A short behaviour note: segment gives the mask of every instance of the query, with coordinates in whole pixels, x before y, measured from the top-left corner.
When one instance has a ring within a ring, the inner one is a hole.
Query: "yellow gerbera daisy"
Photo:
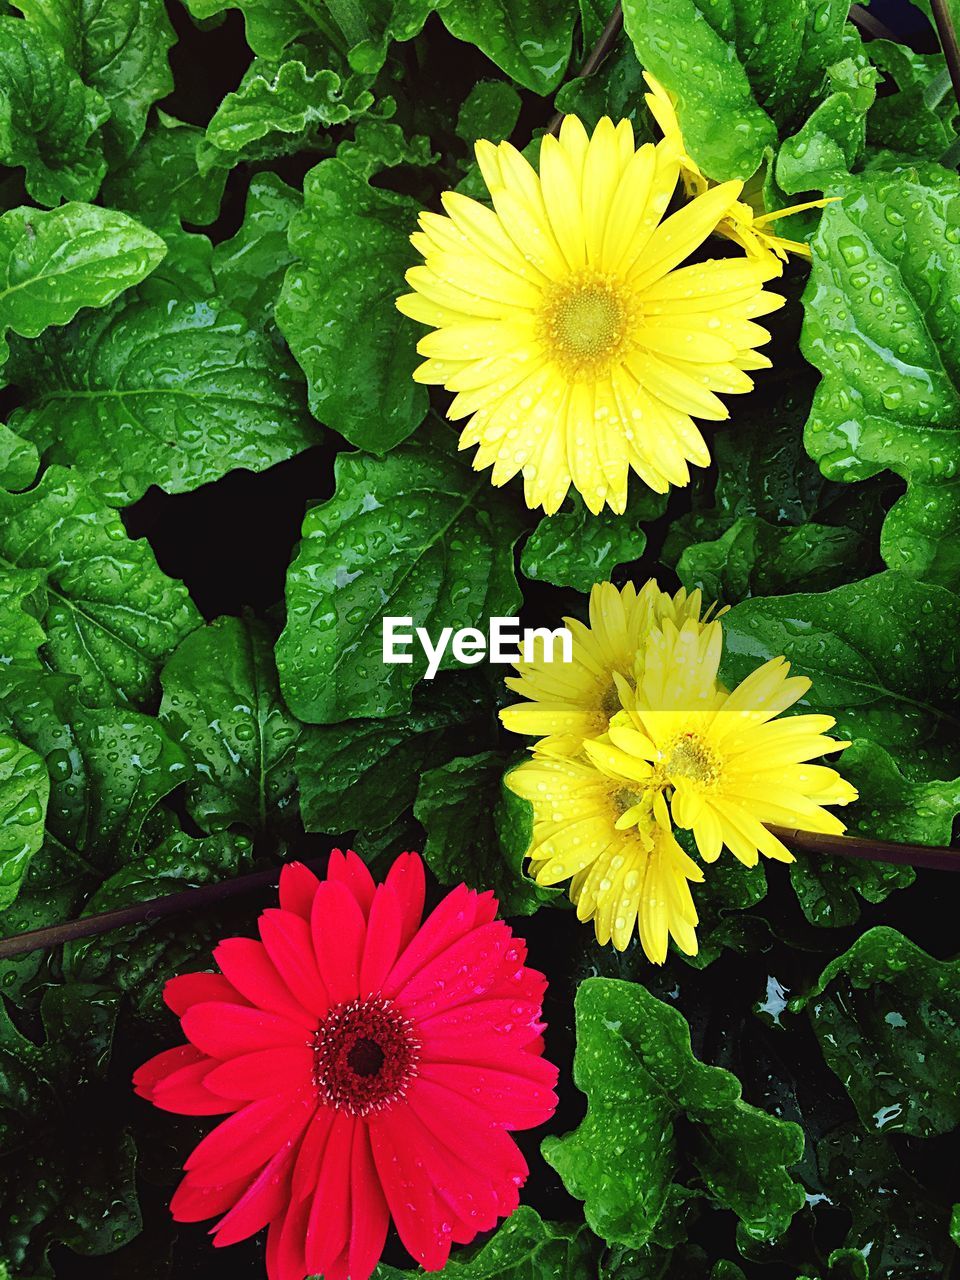
[[[761,182],[755,181],[759,174],[744,187],[745,199],[735,201],[718,222],[716,231],[741,246],[752,260],[765,264],[778,275],[790,252],[810,259],[811,251],[806,243],[777,235],[768,229],[779,219],[815,208],[823,208],[836,197],[813,200],[768,213],[764,211]],[[681,179],[688,196],[699,197],[717,185],[705,175],[687,152],[672,96],[649,72],[643,72],[644,78],[651,92],[645,95],[645,101],[661,130],[666,144],[672,148],[678,159]]]
[[[679,628],[668,620],[648,640],[635,694],[623,682],[620,695],[626,709],[613,720],[604,740],[584,742],[585,752],[600,772],[643,795],[647,790],[668,791],[673,822],[692,831],[702,858],[714,862],[725,844],[744,865],[755,866],[759,854],[789,862],[794,857],[764,823],[834,834],[843,833],[845,825],[823,805],[844,805],[856,799],[858,792],[833,769],[808,762],[850,745],[826,736],[836,722],[830,715],[806,714],[776,719],[806,693],[812,683],[805,677],[789,677],[789,663],[782,657],[769,660],[729,693],[716,680],[723,638],[719,628],[705,630],[686,620]],[[642,806],[623,815],[623,823],[646,820]]]
[[[595,584],[589,598],[589,626],[569,617],[562,620],[572,636],[572,662],[538,660],[516,663],[517,676],[505,678],[508,687],[528,700],[503,709],[499,715],[506,729],[543,739],[541,746],[555,754],[572,755],[578,752],[584,739],[598,737],[607,731],[611,718],[623,708],[616,685],[616,677],[634,677],[637,661],[650,631],[669,618],[678,626],[688,620],[700,626],[701,594],[698,590],[688,595],[682,587],[672,598],[651,579],[639,590],[630,582],[620,590],[611,583]]]
[[[573,484],[593,513],[625,510],[630,468],[657,492],[689,482],[689,463],[707,466],[710,453],[692,417],[722,420],[729,412],[716,393],[747,393],[753,385],[745,370],[770,365],[756,350],[770,335],[753,320],[781,306],[783,299],[762,290],[772,273],[765,263],[739,258],[680,267],[733,207],[742,189],[739,181],[720,184],[664,219],[678,180],[679,162],[671,146],[646,144],[636,150],[630,121],[602,120],[589,138],[579,119],[567,116],[558,134],[541,140],[539,174],[512,145],[477,142],[476,153],[494,208],[451,191],[441,197],[446,216],[424,212],[412,241],[426,261],[406,274],[414,292],[397,300],[399,310],[436,330],[419,341],[418,350],[426,359],[413,376],[421,382],[444,385],[456,394],[448,412],[452,420],[466,419],[459,447],[478,446],[474,469],[493,467],[492,482],[500,486],[522,471],[527,505],[554,513]]]
[[[570,879],[569,894],[581,921],[593,920],[598,942],[624,950],[636,928],[645,954],[654,963],[664,963],[670,936],[685,954],[697,954],[696,926],[698,919],[688,883],[703,881],[703,872],[681,849],[671,832],[662,795],[648,792],[644,816],[622,830],[617,824],[624,813],[635,809],[642,797],[636,790],[579,760],[539,755],[512,770],[505,780],[512,791],[531,802],[535,818],[530,852],[531,870],[540,884],[551,885]],[[658,822],[655,810],[657,803],[665,809]]]

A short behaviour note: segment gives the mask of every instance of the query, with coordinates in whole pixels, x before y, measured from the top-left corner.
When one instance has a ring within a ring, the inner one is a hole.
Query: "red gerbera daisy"
[[[429,1271],[444,1267],[452,1242],[465,1243],[515,1209],[528,1168],[508,1131],[539,1125],[554,1112],[557,1069],[542,1059],[541,1006],[547,980],[524,964],[526,947],[496,915],[496,899],[459,885],[422,924],[425,872],[417,854],[402,854],[379,887],[357,854],[335,850],[324,883],[299,863],[284,867],[279,884],[280,908],[264,911],[259,920],[260,941],[231,937],[213,951],[221,973],[184,974],[166,984],[165,1001],[179,1017],[188,1043],[160,1054],[135,1072],[135,1090],[160,1108],[184,1114],[231,1114],[194,1148],[170,1207],[176,1220],[193,1221],[224,1214],[212,1231],[218,1247],[240,1241],[268,1225],[267,1269],[270,1280],[300,1280],[308,1274],[335,1280],[367,1280],[380,1258],[391,1216],[406,1248]]]

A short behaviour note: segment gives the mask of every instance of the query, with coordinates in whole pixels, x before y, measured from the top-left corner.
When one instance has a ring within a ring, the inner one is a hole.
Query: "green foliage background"
[[[732,606],[724,618],[726,682],[781,652],[815,683],[805,703],[833,713],[852,745],[837,766],[861,791],[849,828],[866,837],[948,845],[960,802],[960,182],[955,169],[958,112],[943,57],[909,4],[898,11],[913,42],[863,37],[840,0],[624,0],[622,33],[595,75],[576,74],[610,14],[599,0],[184,0],[0,0],[0,934],[7,935],[202,885],[350,841],[377,867],[402,848],[421,848],[438,883],[493,887],[550,978],[548,1054],[561,1066],[562,1104],[548,1134],[524,1138],[533,1171],[522,1208],[489,1239],[455,1253],[446,1271],[458,1280],[907,1280],[956,1276],[960,1038],[953,878],[886,864],[802,856],[789,869],[718,862],[699,891],[701,955],[653,970],[636,951],[601,951],[556,894],[523,875],[531,815],[501,784],[522,745],[498,729],[502,672],[380,665],[382,601],[434,632],[520,611],[536,623],[583,615],[592,582],[656,576]],[[550,520],[526,511],[516,485],[497,491],[457,453],[443,404],[411,380],[418,329],[395,310],[417,213],[452,186],[482,196],[471,145],[478,136],[533,146],[555,110],[633,118],[638,136],[653,136],[643,101],[643,67],[673,91],[691,152],[711,178],[762,176],[769,209],[822,191],[843,198],[789,228],[811,241],[814,261],[786,269],[768,371],[713,436],[714,466],[667,499],[633,486],[626,515],[593,517],[573,498]],[[198,1126],[152,1111],[129,1096],[130,1069],[174,1037],[158,993],[172,972],[206,965],[212,939],[250,929],[263,900],[232,903],[0,961],[0,1277],[261,1276],[260,1243],[214,1255],[199,1227],[174,1231],[165,1204]],[[377,1280],[412,1276],[393,1241]],[[230,556],[260,539],[266,551],[249,567]]]

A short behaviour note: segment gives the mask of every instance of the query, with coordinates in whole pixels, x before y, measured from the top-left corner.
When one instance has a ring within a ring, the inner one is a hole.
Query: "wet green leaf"
[[[308,416],[292,362],[267,337],[216,298],[180,300],[166,296],[128,294],[108,310],[81,316],[70,326],[27,347],[19,343],[11,358],[10,375],[23,390],[27,402],[13,414],[12,427],[60,460],[72,463],[110,505],[122,506],[138,500],[152,483],[171,493],[187,492],[240,466],[258,472],[316,442],[319,430]]]
[[[689,152],[712,179],[748,178],[759,168],[765,149],[776,141],[776,123],[783,125],[795,120],[820,90],[824,67],[837,61],[843,54],[843,30],[849,6],[842,0],[772,0],[760,6],[752,0],[625,0],[623,21],[641,62],[677,99],[677,114]]]
[[[195,766],[196,776],[187,786],[187,810],[202,829],[214,833],[237,823],[258,833],[283,825],[296,801],[293,762],[301,727],[285,708],[278,685],[270,630],[257,620],[224,617],[186,637],[167,662],[162,672],[163,696],[158,716],[174,740],[179,742]]]
[[[6,734],[0,734],[0,909],[9,905],[15,898],[30,861],[43,843],[45,818],[49,791],[49,779],[44,761],[33,751]]]
[[[960,961],[937,961],[894,929],[879,926],[862,935],[849,950],[828,965],[811,991],[790,1007],[807,1009],[827,1063],[844,1084],[865,1127],[871,1131],[899,1131],[924,1137],[949,1131],[960,1121],[960,1099],[954,1085],[960,1065],[960,995],[957,990]]]
[[[362,114],[375,102],[366,78],[342,74],[330,69],[311,72],[302,60],[293,59],[277,62],[257,59],[251,64],[237,90],[224,98],[208,126],[207,138],[215,146],[227,152],[239,152],[274,135],[302,135],[311,129],[341,124]]]
[[[573,28],[577,12],[577,0],[489,0],[481,5],[472,0],[445,0],[438,7],[445,26],[457,38],[474,44],[504,71],[522,86],[539,94],[548,94],[559,86],[570,57]]]
[[[399,716],[304,728],[295,760],[305,829],[333,834],[355,830],[364,834],[386,830],[414,801],[422,773],[450,759],[457,751],[478,738],[477,709],[462,683],[450,676],[440,676],[432,688],[423,684],[414,699],[412,710]]]
[[[129,1132],[115,1121],[116,1093],[107,1080],[119,995],[96,986],[70,985],[47,990],[41,1005],[45,1038],[38,1044],[17,1032],[4,1011],[0,1011],[0,1247],[19,1276],[52,1277],[54,1273],[47,1256],[52,1245],[61,1243],[77,1254],[94,1257],[116,1248],[138,1234],[142,1223],[134,1183],[135,1148]]]
[[[26,190],[41,205],[54,206],[65,200],[91,200],[97,193],[106,170],[101,127],[110,115],[109,107],[100,93],[84,84],[68,63],[60,46],[24,19],[0,16],[0,164],[24,168]]]
[[[469,1249],[455,1251],[442,1273],[451,1280],[584,1280],[594,1274],[600,1245],[583,1224],[561,1224],[543,1221],[534,1209],[522,1204],[483,1245]],[[382,1264],[373,1272],[373,1280],[411,1280],[424,1274],[421,1270],[402,1270]]]
[[[865,45],[865,50],[874,64],[896,82],[899,92],[879,97],[870,111],[867,121],[867,136],[871,145],[938,160],[956,136],[958,106],[943,54],[919,54],[906,45],[875,38]]]
[[[957,630],[950,621],[958,616],[958,597],[941,587],[890,571],[825,592],[750,599],[735,606],[723,619],[725,653],[720,676],[730,688],[763,661],[783,654],[791,661],[793,674],[807,675],[814,683],[796,710],[812,709],[837,716],[839,737],[867,739],[889,751],[904,774],[921,778],[954,778],[960,771],[957,726],[960,715],[960,667]]]
[[[176,38],[162,0],[110,0],[109,11],[105,16],[103,0],[16,0],[16,6],[44,37],[61,47],[68,62],[83,82],[101,95],[111,115],[102,130],[108,153],[114,159],[127,156],[142,138],[150,105],[170,93],[174,87],[167,54]]]
[[[287,576],[287,624],[276,646],[281,686],[293,713],[307,722],[330,723],[346,718],[391,715],[408,709],[414,685],[424,676],[428,662],[419,644],[410,645],[411,664],[383,664],[382,617],[409,617],[436,642],[442,630],[484,626],[490,616],[511,616],[519,602],[511,549],[522,527],[507,498],[492,489],[486,476],[475,477],[455,449],[450,429],[433,424],[410,441],[380,460],[360,454],[340,454],[336,460],[336,495],[307,512],[300,547]],[[440,669],[458,665],[449,646]]]
[[[878,73],[868,62],[863,52],[856,57],[845,58],[827,70],[827,96],[814,109],[799,130],[782,143],[776,158],[776,180],[783,192],[792,195],[800,192],[819,191],[832,196],[836,184],[842,184],[863,154],[866,140],[866,118],[875,98]]]
[[[6,424],[0,424],[0,487],[10,491],[25,489],[35,478],[39,464],[39,455],[35,446],[14,433]]]
[[[366,174],[342,157],[322,161],[304,179],[304,209],[290,224],[290,245],[296,259],[287,271],[276,314],[278,324],[307,378],[310,408],[316,417],[358,447],[384,453],[406,437],[422,421],[427,409],[427,390],[411,380],[418,360],[415,350],[419,327],[395,309],[395,299],[406,291],[404,273],[416,260],[408,238],[415,226],[419,206],[408,197],[370,186]]]
[[[35,487],[16,495],[0,490],[0,578],[4,596],[31,597],[31,610],[43,627],[42,659],[54,670],[79,677],[82,696],[91,706],[113,701],[143,705],[156,694],[158,666],[200,619],[183,584],[163,575],[146,540],[129,540],[118,516],[93,495],[80,475],[59,466],[50,466]],[[0,651],[15,658],[26,657],[22,650],[8,648],[8,638],[19,638],[19,626],[11,637],[0,632]]]
[[[0,219],[0,366],[6,355],[4,336],[9,330],[26,338],[35,338],[51,325],[65,325],[84,307],[105,307],[127,288],[140,282],[160,261],[166,251],[161,239],[125,214],[79,203],[70,203],[46,212],[25,207],[9,210]]]
[[[455,132],[467,145],[471,153],[475,142],[481,138],[496,143],[509,138],[516,127],[522,105],[520,97],[513,85],[501,80],[487,80],[476,83],[459,109]]]
[[[523,860],[530,838],[518,849],[519,842],[511,839],[516,818],[515,797],[503,787],[504,759],[498,752],[488,752],[472,757],[458,757],[421,775],[413,813],[427,833],[422,855],[439,881],[448,885],[463,883],[481,892],[491,888],[499,902],[502,916],[530,915],[555,896],[558,891],[539,887],[523,873]],[[506,840],[501,841],[500,825],[507,824]]]
[[[640,1248],[656,1233],[672,1185],[698,1179],[711,1200],[735,1211],[747,1236],[763,1241],[782,1234],[805,1201],[804,1190],[787,1172],[803,1155],[803,1130],[744,1103],[738,1078],[723,1069],[702,1064],[691,1053],[689,1028],[681,1012],[659,1001],[638,984],[594,977],[581,983],[576,998],[577,1042],[573,1079],[588,1098],[588,1113],[577,1129],[562,1138],[547,1138],[542,1145],[545,1158],[557,1170],[571,1194],[585,1201],[586,1222],[605,1240]]]
[[[288,232],[291,220],[302,207],[302,196],[270,172],[255,175],[248,190],[243,222],[234,237],[218,244],[213,252],[213,267],[217,288],[228,306],[242,312],[250,322],[273,323],[273,311],[286,269],[295,259],[288,245]]]
[[[922,176],[905,172],[865,176],[848,184],[842,201],[826,208],[813,244],[813,271],[804,299],[805,319],[801,343],[804,354],[823,374],[806,428],[805,445],[828,477],[843,481],[864,480],[887,467],[908,482],[908,492],[893,506],[884,525],[880,548],[888,566],[947,585],[960,582],[956,535],[960,525],[960,350],[954,300],[960,289],[960,178],[930,165]]]
[[[595,583],[608,581],[619,564],[642,557],[648,539],[644,527],[662,514],[666,506],[666,496],[646,491],[630,504],[628,512],[622,515],[605,512],[598,516],[591,515],[579,498],[573,500],[574,508],[543,519],[524,545],[521,561],[522,572],[529,578],[588,592]]]
[[[218,939],[218,921],[215,912],[208,911],[201,915],[174,916],[140,923],[70,943],[64,948],[63,967],[67,981],[107,983],[134,998],[140,1012],[153,1013],[160,1011],[163,985],[175,973],[209,966],[209,951]],[[109,911],[235,877],[250,869],[252,861],[250,839],[226,832],[197,840],[177,831],[112,875],[86,900],[80,916]]]

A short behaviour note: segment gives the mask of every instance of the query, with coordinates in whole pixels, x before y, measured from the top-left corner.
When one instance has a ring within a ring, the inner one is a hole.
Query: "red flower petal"
[[[451,1056],[458,1060],[468,1060],[476,1054],[486,1059],[489,1054],[523,1047],[539,1035],[543,1027],[540,1003],[498,998],[467,1002],[418,1022],[423,1060],[444,1060]]]
[[[416,973],[397,993],[397,999],[407,1013],[426,1017],[432,1012],[450,1008],[483,995],[494,985],[513,940],[512,932],[507,924],[499,921],[483,925],[460,938]],[[392,990],[395,979],[392,974],[388,984]]]
[[[229,980],[248,1001],[263,1010],[279,1014],[310,1029],[315,1029],[318,1019],[297,1000],[271,960],[263,944],[253,939],[238,937],[224,940],[214,950],[214,958]]]
[[[390,868],[385,883],[395,891],[401,911],[401,951],[406,947],[421,925],[425,896],[425,878],[423,864],[418,854],[410,852],[401,854]]]
[[[421,1076],[408,1093],[409,1108],[422,1126],[438,1140],[445,1143],[455,1134],[457,1153],[464,1162],[491,1180],[501,1196],[508,1187],[525,1181],[528,1171],[525,1160],[510,1135],[477,1103]]]
[[[315,1055],[311,1046],[290,1047],[263,1050],[232,1058],[215,1067],[205,1079],[206,1088],[229,1099],[252,1100],[311,1087]]]
[[[306,1224],[309,1214],[309,1202],[292,1202],[282,1219],[275,1219],[268,1234],[266,1256],[268,1280],[303,1280],[307,1270],[304,1254]]]
[[[351,1164],[354,1130],[358,1122],[355,1117],[346,1112],[337,1111],[325,1145],[320,1176],[313,1198],[306,1236],[306,1262],[309,1273],[326,1273],[348,1245],[351,1217]]]
[[[470,932],[475,914],[475,894],[464,885],[460,885],[449,893],[432,912],[407,947],[402,950],[397,963],[389,976],[385,989],[385,994],[394,995],[424,966],[458,939]]]
[[[203,1139],[186,1160],[184,1168],[195,1173],[196,1182],[210,1185],[258,1172],[280,1148],[298,1138],[306,1127],[315,1109],[315,1100],[309,1096],[281,1096],[254,1101],[224,1121]]]
[[[282,1212],[289,1200],[289,1185],[294,1153],[294,1147],[284,1147],[277,1152],[212,1232],[214,1247],[224,1247],[247,1238],[259,1231]]]
[[[309,919],[313,899],[320,882],[316,875],[300,862],[285,864],[280,873],[279,884],[279,901],[281,909],[297,914],[306,920]]]
[[[304,1027],[282,1017],[248,1006],[211,1002],[194,1006],[185,1013],[181,1023],[184,1033],[197,1048],[215,1058],[225,1059],[270,1048],[296,1046],[303,1047],[306,1038]]]
[[[550,1087],[493,1067],[479,1067],[471,1063],[431,1062],[421,1066],[421,1077],[424,1081],[438,1084],[481,1105],[508,1129],[523,1129],[537,1126],[547,1121],[553,1114],[557,1104],[557,1096]]]
[[[301,1143],[292,1183],[292,1196],[295,1201],[310,1200],[319,1182],[324,1153],[335,1113],[330,1107],[319,1107]]]
[[[134,1073],[132,1080],[134,1089],[137,1095],[149,1101],[153,1101],[153,1094],[158,1083],[167,1076],[185,1066],[201,1062],[209,1063],[209,1059],[192,1045],[183,1044],[162,1052],[141,1065]]]
[[[410,1145],[403,1121],[406,1111],[401,1107],[389,1110],[368,1121],[372,1149],[376,1166],[388,1205],[399,1235],[408,1252],[428,1270],[439,1270],[446,1263],[450,1249],[452,1224],[445,1217],[436,1197],[426,1165],[416,1145]]]
[[[196,1222],[216,1216],[228,1209],[243,1195],[249,1184],[249,1176],[219,1184],[207,1186],[198,1183],[194,1175],[188,1172],[180,1183],[171,1200],[170,1209],[174,1220],[180,1222]]]
[[[158,1080],[153,1090],[151,1101],[160,1109],[184,1115],[210,1115],[223,1114],[237,1110],[239,1104],[214,1093],[205,1086],[205,1078],[210,1072],[214,1061],[203,1055],[200,1061],[186,1065]]]
[[[311,919],[313,945],[322,976],[329,992],[331,1005],[349,1002],[358,996],[360,969],[367,929],[362,911],[352,893],[341,883],[328,881],[321,885],[314,900]]]
[[[309,925],[300,916],[279,909],[270,909],[261,914],[258,924],[259,932],[270,958],[283,980],[300,1003],[318,1017],[323,1017],[329,1009],[330,1000],[319,970],[311,941]],[[319,888],[314,903],[321,892]]]
[[[220,1001],[246,1003],[241,995],[223,975],[214,973],[191,973],[177,976],[168,980],[164,987],[163,998],[168,1007],[178,1016],[182,1016],[184,1012],[194,1004],[209,1001]]]
[[[377,888],[370,911],[360,973],[359,994],[363,996],[379,991],[396,960],[400,945],[402,924],[400,907],[395,892],[385,884]]]
[[[360,1122],[355,1127],[352,1163],[351,1198],[352,1210],[349,1250],[349,1273],[352,1280],[367,1280],[376,1266],[382,1253],[389,1224],[389,1211],[374,1160],[367,1124]]]
[[[342,851],[334,848],[331,852],[327,875],[329,881],[341,883],[353,894],[365,918],[368,917],[375,890],[375,884],[368,868],[361,858],[352,850]]]

